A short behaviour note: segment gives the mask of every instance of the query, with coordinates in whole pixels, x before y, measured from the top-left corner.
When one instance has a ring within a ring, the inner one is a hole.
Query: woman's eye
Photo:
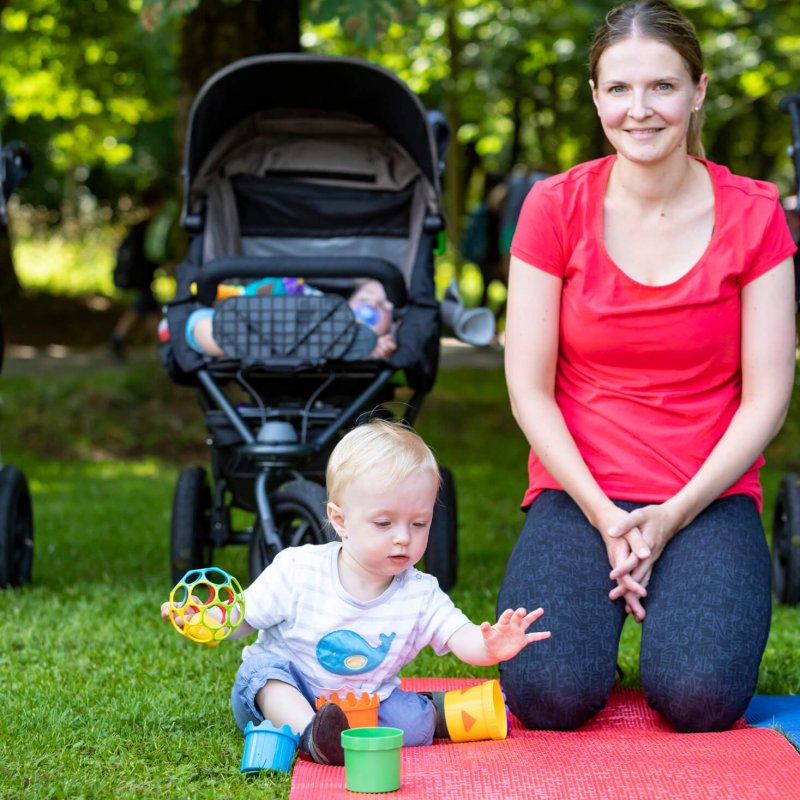
[[[660,91],[670,91],[672,88],[672,84],[668,83],[659,83],[656,88]]]
[[[611,94],[620,94],[624,91],[624,87],[617,85],[619,86],[614,86],[610,87],[609,92]]]

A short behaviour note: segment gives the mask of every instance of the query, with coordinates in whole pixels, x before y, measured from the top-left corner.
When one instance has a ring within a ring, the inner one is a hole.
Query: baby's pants
[[[642,625],[640,676],[649,704],[667,718],[677,730],[686,732],[719,731],[730,727],[742,714],[756,688],[759,666],[767,640],[771,617],[770,557],[756,505],[748,495],[733,495],[717,500],[669,542],[654,566],[643,604],[647,613]],[[608,592],[617,584],[608,577],[611,568],[603,540],[566,493],[549,489],[536,497],[508,562],[498,599],[498,609],[544,607],[545,615],[536,627],[553,631],[550,639],[527,646],[515,658],[500,665],[501,678],[511,711],[530,729],[574,730],[603,708],[613,685],[620,634],[625,618],[624,599],[609,601]],[[628,511],[646,504],[615,500]]]
[[[239,667],[231,694],[231,704],[237,725],[243,730],[249,720],[258,725],[264,718],[254,698],[269,679],[280,680],[297,688],[314,709],[315,696],[293,663],[275,657],[270,654],[259,654],[247,658]],[[432,744],[436,721],[434,707],[429,698],[419,694],[395,689],[388,697],[380,702],[378,709],[378,725],[398,728],[404,731],[403,746],[423,746]]]

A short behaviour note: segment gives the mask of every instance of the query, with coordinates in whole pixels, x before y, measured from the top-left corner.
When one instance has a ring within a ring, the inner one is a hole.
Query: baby
[[[442,692],[418,693],[402,689],[398,672],[428,645],[440,656],[450,652],[469,665],[492,665],[512,658],[527,645],[550,637],[550,632],[528,630],[543,615],[543,610],[505,609],[495,623],[473,623],[440,588],[435,578],[414,568],[425,552],[440,482],[439,468],[432,452],[416,432],[401,423],[375,420],[347,432],[334,449],[327,464],[328,518],[338,538],[329,544],[292,547],[282,550],[245,591],[244,618],[229,639],[236,639],[258,632],[257,639],[244,648],[231,696],[234,717],[240,728],[268,719],[276,728],[285,724],[300,734],[299,749],[304,756],[322,764],[344,764],[340,733],[349,726],[345,713],[332,701],[315,711],[316,699],[333,693],[378,694],[378,724],[403,729],[405,746],[429,746],[435,737],[449,736]],[[169,618],[169,603],[163,604],[161,614]]]
[[[393,305],[389,300],[381,283],[373,279],[368,279],[361,284],[348,299],[348,304],[354,314],[357,321],[367,326],[375,336],[361,334],[359,350],[363,352],[363,358],[372,359],[386,359],[395,351],[397,346],[391,333]],[[199,308],[189,316],[186,326],[186,341],[192,349],[215,358],[222,358],[228,356],[213,336],[213,320],[215,312],[214,308]],[[275,279],[268,279],[249,286],[257,288],[249,294],[279,294],[273,289],[277,285],[284,286],[286,279],[277,284]],[[321,292],[300,281],[297,285],[301,291],[281,291],[280,294],[296,294],[313,295]],[[353,360],[356,356],[351,355],[349,359]]]

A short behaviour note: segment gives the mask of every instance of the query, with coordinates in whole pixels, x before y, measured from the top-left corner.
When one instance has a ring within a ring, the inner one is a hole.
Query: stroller
[[[27,481],[24,473],[17,467],[3,464],[0,459],[0,589],[19,586],[31,581],[33,554],[33,522],[32,505]],[[0,149],[0,226],[7,225],[6,203],[17,185],[31,169],[32,164],[30,154],[25,146],[17,142],[10,142]],[[4,341],[2,325],[0,323],[0,371],[2,367],[4,354]]]
[[[782,479],[774,507],[772,545],[772,565],[773,587],[778,600],[782,603],[792,605],[800,604],[800,473],[789,473]],[[790,116],[792,135],[792,143],[789,149],[796,177],[796,194],[794,209],[787,209],[787,215],[794,214],[797,222],[796,231],[800,226],[800,93],[793,93],[782,98],[778,108]],[[796,309],[800,309],[800,250],[794,256]]]
[[[210,565],[213,549],[230,544],[247,544],[251,580],[285,547],[330,541],[335,536],[326,519],[325,466],[339,435],[370,416],[398,418],[411,425],[436,377],[439,357],[440,309],[434,293],[433,255],[445,226],[438,193],[449,131],[442,115],[426,111],[404,83],[387,70],[356,58],[277,53],[238,60],[206,81],[192,105],[187,131],[184,170],[185,194],[180,223],[191,236],[186,257],[178,267],[176,295],[166,306],[162,359],[173,382],[195,387],[210,438],[211,476],[200,465],[181,470],[174,494],[170,538],[172,580],[177,582],[187,570]],[[394,308],[396,351],[386,360],[370,359],[351,349],[361,327],[345,300],[364,279],[379,280]],[[456,494],[451,471],[440,465],[442,483],[424,559],[425,568],[448,591],[456,580]],[[212,360],[188,346],[185,324],[193,310],[214,306],[213,331],[226,356]],[[314,294],[249,292],[264,279],[286,288],[301,279]]]

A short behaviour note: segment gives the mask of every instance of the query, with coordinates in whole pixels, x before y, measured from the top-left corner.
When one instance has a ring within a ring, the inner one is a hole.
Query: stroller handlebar
[[[233,278],[300,277],[305,279],[324,278],[349,278],[356,279],[373,278],[378,280],[384,285],[388,298],[398,307],[407,303],[407,290],[404,278],[399,269],[386,260],[372,257],[271,257],[235,256],[216,259],[205,264],[196,278],[198,300],[205,305],[212,305],[217,295],[217,289],[220,282]]]

